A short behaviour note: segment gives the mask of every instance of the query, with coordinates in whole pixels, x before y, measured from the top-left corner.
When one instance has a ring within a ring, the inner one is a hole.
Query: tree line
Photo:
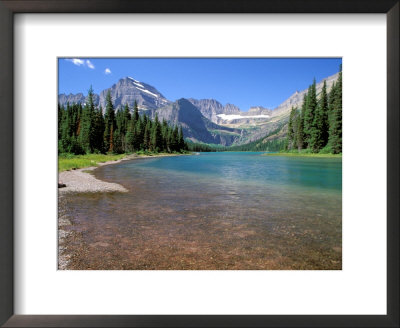
[[[98,107],[94,105],[94,95],[92,87],[88,91],[87,101],[85,105],[79,104],[67,104],[66,107],[58,105],[58,149],[59,153],[71,153],[75,154],[96,153],[128,153],[136,151],[145,150],[155,152],[181,152],[187,149],[187,145],[184,139],[182,127],[174,126],[169,125],[164,119],[161,123],[156,113],[154,120],[145,115],[139,115],[137,103],[135,103],[132,115],[129,108],[126,104],[123,109],[115,111],[110,92],[107,93],[106,100],[106,106],[104,116],[101,105]]]
[[[300,110],[292,107],[289,119],[287,137],[285,148],[288,150],[298,150],[307,149],[314,153],[320,152],[338,154],[342,152],[342,73],[340,68],[338,79],[333,85],[328,95],[325,80],[318,100],[316,92],[316,83],[315,79],[304,96],[302,105]]]

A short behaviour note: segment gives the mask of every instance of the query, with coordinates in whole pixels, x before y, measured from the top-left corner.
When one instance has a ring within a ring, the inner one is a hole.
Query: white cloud
[[[111,70],[108,68],[106,68],[104,72],[106,75],[111,74]]]
[[[67,59],[65,60],[69,61],[78,66],[84,65],[84,61],[80,59],[76,58],[72,58],[74,59]]]
[[[89,61],[91,60],[86,60],[86,63],[89,68],[94,69],[95,69],[95,66]]]
[[[89,60],[85,60],[87,61],[77,58],[74,58],[70,59],[66,59],[64,60],[69,61],[73,63],[74,65],[79,66],[86,66],[91,69],[95,69],[95,67],[91,61]]]

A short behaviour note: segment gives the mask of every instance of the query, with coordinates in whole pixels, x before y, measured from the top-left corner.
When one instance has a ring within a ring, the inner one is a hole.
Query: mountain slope
[[[157,112],[160,120],[164,119],[173,124],[182,125],[185,137],[196,142],[219,144],[226,146],[244,144],[261,139],[275,131],[280,131],[274,134],[274,138],[283,138],[286,134],[288,118],[292,106],[300,108],[307,89],[299,92],[297,91],[273,110],[259,106],[252,107],[246,112],[242,112],[239,107],[232,104],[223,105],[215,99],[202,99],[198,100],[193,98],[186,99],[182,98],[175,102],[168,100],[153,86],[136,80],[131,77],[126,77],[121,79],[111,87],[102,91],[100,95],[94,94],[94,101],[96,106],[101,105],[104,111],[107,92],[110,91],[115,108],[119,109],[127,103],[132,111],[136,99],[139,111],[153,118]],[[82,93],[74,94],[60,94],[58,98],[61,105],[69,103],[85,103],[86,99]],[[321,80],[316,86],[318,94],[321,90],[325,79],[328,92],[338,77],[338,73]]]
[[[308,89],[305,89],[300,92],[296,91],[293,95],[283,102],[272,111],[272,115],[274,116],[278,116],[285,112],[290,112],[291,108],[292,107],[296,107],[300,108],[303,101],[304,95],[307,93]],[[326,78],[325,78],[316,84],[316,86],[317,96],[321,91],[323,86],[323,82],[326,81],[327,88],[328,92],[331,88],[333,83],[338,79],[339,73],[337,73],[333,75]]]
[[[185,138],[195,142],[212,143],[214,144],[229,145],[233,144],[240,136],[240,130],[221,127],[215,124],[201,114],[203,113],[187,99],[181,98],[175,102],[157,110],[152,112],[153,118],[157,112],[160,121],[164,119],[172,124],[178,124],[182,126]]]
[[[119,108],[127,104],[131,108],[133,108],[136,99],[138,106],[140,110],[156,109],[166,105],[171,102],[165,98],[156,88],[143,82],[140,82],[130,77],[125,78],[121,79],[115,84],[111,88],[103,90],[100,94],[100,104],[104,109],[106,102],[106,96],[108,91],[110,91],[115,108]]]
[[[65,95],[67,94],[59,94],[58,97],[58,103],[61,105],[66,106],[68,102],[70,104],[76,103],[80,103],[83,105],[84,105],[86,101],[86,97],[83,93],[73,94],[69,93],[71,94]],[[97,107],[99,103],[99,95],[95,94],[94,95],[94,103]]]
[[[103,109],[105,108],[107,91],[110,91],[114,106],[117,110],[127,104],[132,110],[135,100],[137,101],[139,109],[142,110],[156,109],[164,106],[170,103],[156,88],[143,82],[140,82],[130,77],[126,77],[121,79],[115,84],[109,88],[101,91],[100,95],[96,94],[94,96],[94,102],[95,106],[101,105]],[[76,94],[68,94],[70,95],[61,94],[57,97],[60,104],[65,106],[67,102],[72,103],[79,103],[84,104],[87,98],[81,93]]]

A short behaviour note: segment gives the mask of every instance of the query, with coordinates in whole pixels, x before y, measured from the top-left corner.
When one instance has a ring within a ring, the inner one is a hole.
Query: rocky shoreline
[[[58,270],[68,270],[68,265],[71,259],[71,255],[68,251],[68,243],[77,238],[78,238],[70,228],[73,223],[73,218],[70,217],[67,204],[68,200],[67,194],[74,193],[109,192],[128,192],[128,190],[120,184],[107,182],[100,180],[93,176],[90,172],[101,166],[116,164],[128,160],[132,160],[142,158],[167,157],[170,156],[181,156],[177,154],[143,155],[132,154],[120,160],[101,163],[98,163],[98,167],[89,167],[61,172],[59,173],[58,186],[59,184],[58,193]]]
[[[76,193],[95,192],[127,192],[128,190],[121,185],[114,183],[105,182],[94,177],[90,172],[101,166],[116,164],[124,161],[145,158],[165,157],[176,156],[182,156],[178,154],[141,155],[132,154],[120,160],[104,162],[105,163],[98,163],[98,166],[89,167],[65,171],[59,173],[58,186],[59,184],[59,194],[74,192]]]

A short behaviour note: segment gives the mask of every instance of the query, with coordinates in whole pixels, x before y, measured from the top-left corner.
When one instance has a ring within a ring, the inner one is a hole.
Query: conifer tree
[[[170,143],[171,147],[171,151],[178,151],[179,145],[179,135],[178,126],[175,126],[171,134],[171,138]]]
[[[106,97],[106,109],[104,121],[105,126],[104,133],[104,147],[106,152],[113,152],[114,150],[114,141],[113,143],[114,133],[116,128],[116,124],[114,108],[111,97],[110,91],[108,91]]]
[[[164,118],[161,124],[161,128],[162,136],[163,145],[162,147],[164,151],[168,151],[168,147],[167,143],[168,137],[168,124],[166,120]]]
[[[104,119],[102,113],[102,109],[100,105],[100,108],[95,108],[94,113],[94,127],[93,150],[101,153],[104,152],[104,142],[103,138],[104,126]]]
[[[134,135],[134,142],[133,146],[135,150],[141,149],[143,144],[144,135],[143,122],[141,119],[138,119],[135,126]],[[132,118],[132,123],[134,123],[134,121]]]
[[[320,109],[322,112],[322,147],[326,146],[328,142],[329,136],[329,111],[328,98],[326,82],[325,80],[323,86],[320,97],[319,104]]]
[[[307,108],[307,93],[306,93],[303,98],[302,109],[301,107],[301,112],[297,121],[297,144],[298,150],[301,150],[307,146],[305,139],[304,130],[304,125],[305,115]]]
[[[328,104],[326,88],[326,83],[324,80],[324,84],[321,93],[320,100],[319,100],[316,108],[314,117],[313,128],[311,132],[310,141],[310,147],[312,151],[316,153],[320,151],[327,143],[328,139]]]
[[[128,128],[129,123],[131,119],[131,115],[128,104],[126,104],[124,108],[124,112],[123,125],[123,131],[125,135]]]
[[[184,137],[183,132],[182,126],[179,127],[178,136],[178,150],[181,151],[185,149],[186,148],[185,145]]]
[[[334,107],[334,103],[336,98],[336,84],[337,83],[333,82],[331,89],[328,96],[328,115],[329,125],[331,120],[331,115],[333,111]]]
[[[151,148],[152,150],[157,152],[161,150],[162,148],[163,143],[162,140],[162,136],[161,125],[158,118],[158,114],[156,112],[155,118],[153,124],[151,135]]]
[[[61,140],[62,130],[62,125],[64,118],[65,108],[59,104],[58,105],[58,140]]]
[[[92,87],[90,87],[87,98],[87,102],[83,110],[82,114],[82,118],[80,126],[80,132],[78,140],[81,146],[85,152],[89,153],[93,151],[93,145],[95,142],[95,128],[94,123],[95,117],[93,97],[93,91]]]
[[[314,128],[315,130],[314,124],[314,120],[316,107],[317,105],[316,86],[316,82],[315,77],[313,83],[310,87],[309,87],[307,95],[306,108],[304,120],[304,134],[307,144],[309,144],[311,140],[310,141]]]
[[[342,73],[340,70],[338,79],[335,87],[336,87],[334,99],[332,101],[332,109],[330,125],[329,136],[329,143],[332,149],[333,153],[337,154],[342,152]]]
[[[151,140],[151,123],[148,119],[144,130],[143,145],[145,150],[148,150],[150,148]]]
[[[293,107],[292,106],[289,118],[288,126],[287,139],[287,147],[290,151],[290,149],[295,149],[297,146],[297,142],[296,137],[297,127],[295,123],[296,122],[297,114],[297,108]]]
[[[135,130],[136,126],[134,120],[130,120],[128,126],[125,138],[125,151],[128,152],[133,152],[135,149]]]
[[[139,120],[139,116],[138,107],[136,100],[135,100],[134,105],[134,109],[133,118],[136,122],[137,121]]]

